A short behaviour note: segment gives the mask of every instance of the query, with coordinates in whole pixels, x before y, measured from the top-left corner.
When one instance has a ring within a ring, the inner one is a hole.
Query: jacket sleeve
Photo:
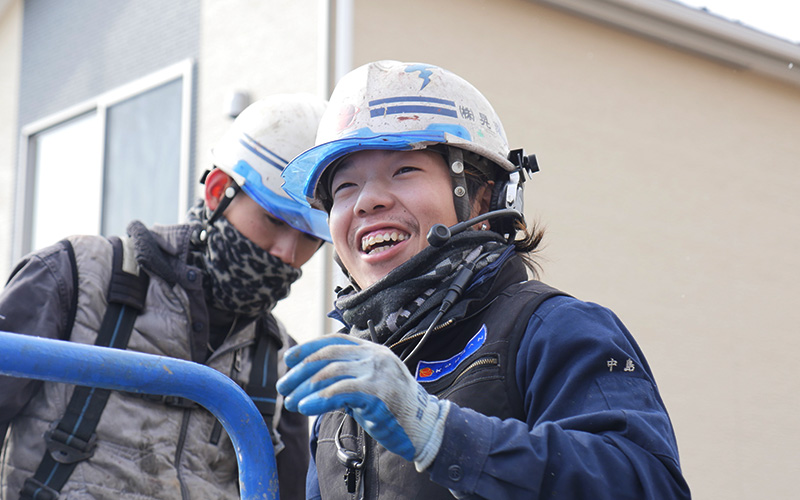
[[[278,430],[286,447],[276,456],[281,500],[305,499],[305,488],[306,472],[309,462],[308,431],[308,418],[300,413],[290,412],[284,409],[279,423]]]
[[[478,498],[509,499],[517,498],[614,499],[690,499],[689,489],[681,474],[677,446],[671,423],[645,359],[633,339],[616,316],[605,308],[568,297],[555,297],[544,302],[531,317],[517,355],[516,380],[523,402],[526,420],[502,420],[452,405],[447,419],[442,446],[430,471],[432,480],[450,489],[456,498]]]
[[[67,339],[69,335],[71,303],[74,293],[73,268],[67,247],[59,243],[27,257],[20,262],[12,273],[5,287],[0,293],[0,330],[10,332],[56,339]],[[0,426],[7,424],[27,403],[42,383],[34,380],[0,376]]]

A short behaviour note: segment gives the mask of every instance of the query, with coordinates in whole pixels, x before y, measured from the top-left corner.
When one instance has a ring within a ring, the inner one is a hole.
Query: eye
[[[275,217],[270,214],[266,214],[266,216],[269,221],[269,222],[278,227],[281,227],[286,225],[286,223],[282,220]]]
[[[338,184],[333,184],[331,192],[334,196],[335,195],[339,192],[350,187],[354,187],[355,185],[354,183],[348,182],[342,182]]]
[[[307,240],[318,247],[322,245],[322,240],[312,235],[303,232],[302,234],[303,238]]]
[[[395,175],[400,175],[420,170],[418,167],[406,165],[397,169]]]

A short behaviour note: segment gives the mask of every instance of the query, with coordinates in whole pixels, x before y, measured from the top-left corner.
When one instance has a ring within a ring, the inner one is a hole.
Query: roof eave
[[[769,76],[800,87],[800,45],[796,44],[702,10],[696,9],[671,0],[531,0],[563,10],[603,23],[740,68]]]

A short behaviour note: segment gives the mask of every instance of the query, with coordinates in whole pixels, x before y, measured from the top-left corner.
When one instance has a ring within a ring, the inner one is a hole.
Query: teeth
[[[387,242],[399,242],[408,239],[410,236],[404,233],[399,233],[396,231],[390,231],[392,232],[378,233],[374,234],[362,239],[362,251],[370,253],[382,251],[387,247],[380,247],[377,249],[370,251],[370,248],[377,244]]]

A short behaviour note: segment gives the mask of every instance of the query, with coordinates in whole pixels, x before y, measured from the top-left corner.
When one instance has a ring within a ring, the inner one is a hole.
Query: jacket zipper
[[[482,357],[476,360],[469,365],[455,378],[450,386],[451,387],[457,383],[459,379],[473,369],[489,365],[497,365],[500,363],[495,355]]]
[[[425,331],[422,331],[401,339],[389,347],[393,349],[398,346],[418,338],[424,335]],[[431,333],[435,333],[443,329],[452,325],[456,321],[451,318],[433,328]]]

